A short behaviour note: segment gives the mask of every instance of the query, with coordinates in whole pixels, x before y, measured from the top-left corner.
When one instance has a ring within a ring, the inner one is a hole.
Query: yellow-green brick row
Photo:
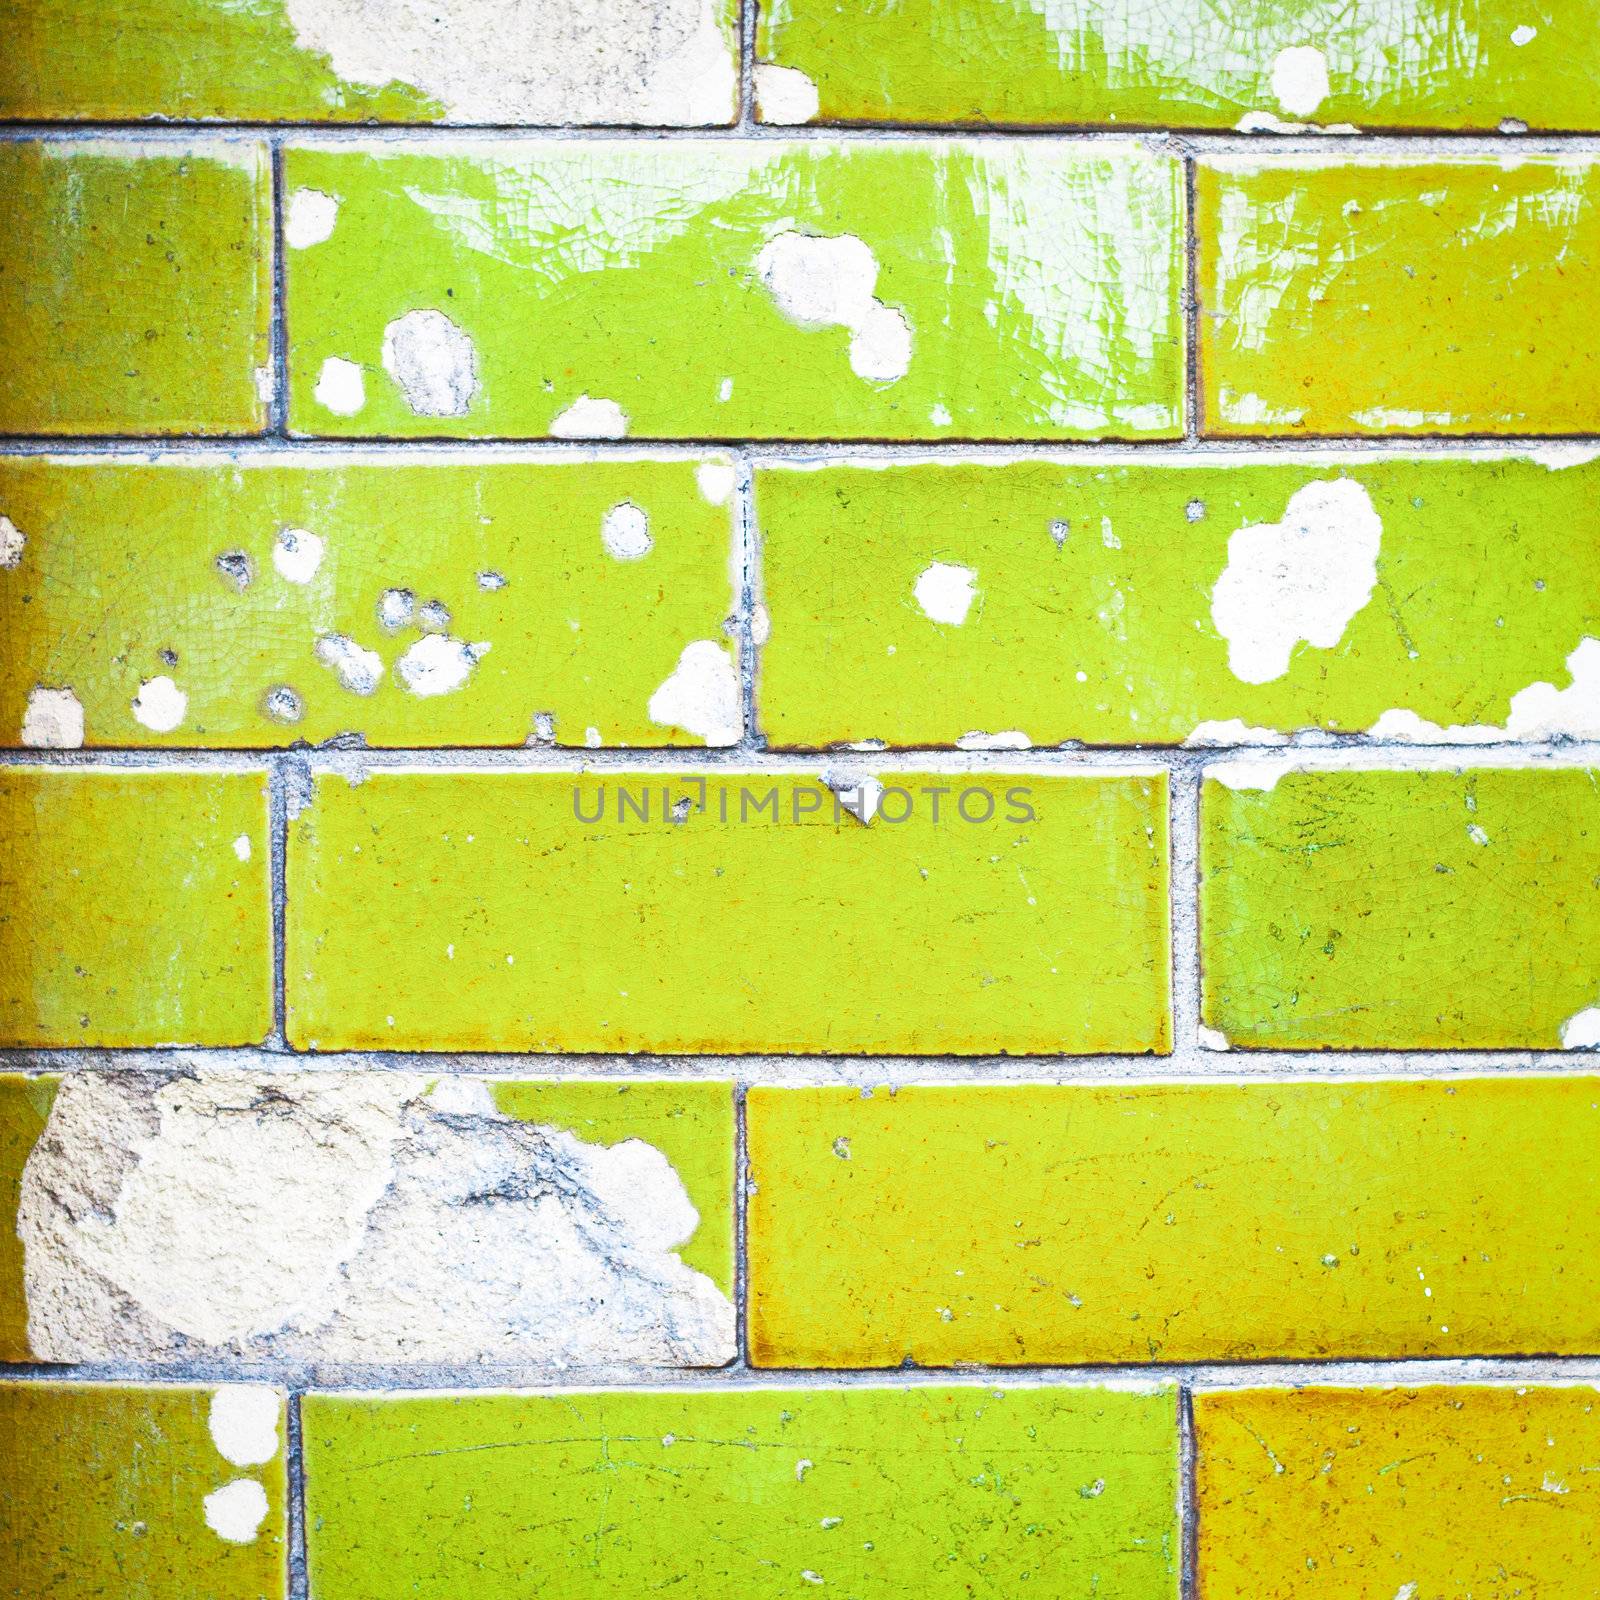
[[[742,729],[735,647],[725,625],[734,605],[731,461],[466,459],[243,452],[231,460],[190,452],[133,461],[100,457],[0,457],[0,513],[10,541],[0,564],[0,743],[264,747],[355,734],[372,746],[732,744]]]
[[[265,772],[89,770],[0,766],[0,1046],[222,1045],[260,1043],[271,1027],[272,977],[267,781]]]
[[[490,1600],[541,1592],[574,1600],[662,1592],[764,1599],[820,1592],[892,1600],[912,1593],[951,1600],[978,1592],[1098,1595],[1110,1600],[1175,1600],[1178,1593],[1177,1428],[1175,1390],[989,1385],[430,1396],[310,1394],[304,1403],[310,1584],[320,1600],[447,1600],[464,1592]]]
[[[109,138],[0,141],[0,232],[9,241],[0,272],[0,337],[6,352],[7,381],[0,388],[0,434],[237,435],[261,431],[268,417],[272,231],[271,173],[268,150],[258,141],[199,138],[162,142]]]
[[[374,770],[357,782],[327,773],[290,830],[288,869],[287,1028],[298,1047],[576,1051],[1030,1054],[1166,1051],[1169,1039],[1166,790],[1161,776],[895,772],[874,780],[842,770],[821,775],[636,771],[543,774]]]
[[[105,1600],[105,1596],[160,1596],[165,1600],[283,1600],[288,1593],[285,1398],[281,1391],[260,1385],[228,1384],[212,1388],[0,1381],[0,1445],[7,1465],[0,1484],[0,1581],[20,1600]]]
[[[1097,1086],[1044,1085],[754,1088],[748,1094],[750,1357],[759,1367],[863,1367],[1266,1360],[1590,1353],[1600,1335],[1600,1079],[1560,1076],[1405,1081]]]
[[[1268,132],[1301,126],[1495,131],[1509,121],[1539,129],[1593,129],[1597,124],[1593,86],[1600,69],[1600,12],[1592,0],[1533,6],[1514,0],[1486,0],[1468,7],[1445,0],[1394,0],[1354,7],[1339,0],[1249,0],[1224,6],[1189,0],[1144,7],[1112,0],[776,0],[760,7],[756,87],[759,113],[766,122],[844,121],[1174,127]]]
[[[894,746],[1233,743],[1278,740],[1307,729],[1432,741],[1600,736],[1592,685],[1600,682],[1600,462],[1560,445],[1533,457],[1262,455],[1092,462],[832,461],[758,468],[755,483],[762,581],[771,634],[761,649],[756,720],[775,747],[813,748],[872,739]]]
[[[1600,785],[1595,771],[1584,767],[1405,771],[1337,770],[1283,772],[1270,760],[1229,765],[1202,787],[1200,930],[1204,1022],[1235,1047],[1305,1049],[1550,1049],[1600,1044]]]
[[[1183,174],[1178,160],[1131,142],[706,140],[686,139],[292,145],[285,153],[290,422],[297,435],[727,439],[1174,438],[1183,429],[1184,359],[1181,317]]]
[[[1600,165],[1591,153],[1523,154],[1511,148],[1501,155],[1207,156],[1199,163],[1197,205],[1201,432],[1221,436],[1584,434],[1600,431],[1600,350],[1594,341],[1596,264],[1600,257]]]

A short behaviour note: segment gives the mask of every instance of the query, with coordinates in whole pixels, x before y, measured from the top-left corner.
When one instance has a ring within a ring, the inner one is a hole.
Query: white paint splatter
[[[1524,24],[1518,26],[1512,31],[1510,38],[1513,45],[1520,48],[1532,42],[1538,32],[1537,28],[1531,25]]]
[[[81,748],[84,742],[85,726],[83,706],[71,689],[39,686],[29,692],[20,733],[20,741],[23,747],[69,749]]]
[[[1328,97],[1331,88],[1326,58],[1319,48],[1301,45],[1282,49],[1274,58],[1271,74],[1271,89],[1280,106],[1291,115],[1302,118],[1307,117]]]
[[[328,56],[333,72],[346,81],[374,87],[407,84],[441,105],[447,122],[549,124],[575,123],[686,126],[729,122],[734,110],[738,73],[725,8],[710,0],[537,0],[454,0],[447,6],[420,6],[405,0],[285,0],[285,10],[300,47]]]
[[[398,632],[411,622],[415,608],[415,594],[407,588],[389,588],[382,593],[377,604],[377,615],[380,626],[389,632]]]
[[[708,503],[720,506],[726,504],[735,486],[735,475],[733,467],[726,463],[701,463],[696,469],[696,482],[701,495]]]
[[[652,695],[647,707],[650,720],[657,725],[680,728],[704,740],[707,745],[723,747],[736,744],[744,732],[739,685],[733,659],[723,645],[714,640],[697,640],[684,647],[674,671]]]
[[[345,634],[329,634],[318,639],[315,646],[316,658],[335,673],[343,687],[357,695],[368,696],[375,692],[384,672],[384,665],[378,653],[365,649]]]
[[[1560,1031],[1562,1049],[1600,1049],[1600,1004],[1578,1012],[1563,1024]]]
[[[187,709],[187,694],[178,687],[170,676],[160,675],[142,682],[139,690],[131,703],[131,710],[135,720],[157,734],[175,731],[183,723]]]
[[[1243,745],[1266,746],[1287,744],[1290,736],[1278,730],[1246,724],[1241,718],[1201,722],[1183,741],[1185,747],[1225,748]]]
[[[278,573],[287,581],[302,585],[308,583],[318,570],[325,553],[325,542],[318,536],[303,529],[287,528],[279,531],[272,552],[273,564]]]
[[[219,1453],[232,1464],[239,1466],[260,1466],[272,1460],[279,1449],[278,1429],[282,1402],[279,1393],[270,1387],[253,1384],[225,1384],[212,1393],[208,1416],[209,1433]]]
[[[327,240],[334,231],[340,202],[336,197],[313,188],[299,188],[289,196],[285,212],[285,242],[290,249],[305,249]]]
[[[0,515],[0,569],[16,569],[20,564],[26,541],[24,535],[8,517]]]
[[[1382,525],[1365,488],[1350,478],[1309,484],[1292,495],[1281,523],[1248,525],[1230,536],[1227,565],[1212,593],[1211,615],[1218,632],[1228,641],[1230,670],[1244,682],[1265,684],[1287,673],[1294,648],[1301,641],[1326,650],[1338,644],[1348,623],[1369,602],[1376,580]]]
[[[395,673],[407,690],[418,697],[434,697],[459,690],[468,680],[477,662],[492,648],[488,642],[470,643],[449,635],[429,633],[411,645],[395,663]]]
[[[618,561],[631,561],[641,559],[649,553],[653,546],[648,516],[641,508],[628,500],[611,507],[603,516],[601,532],[603,545],[608,554]]]
[[[815,118],[819,109],[819,93],[817,85],[806,73],[797,69],[760,62],[754,69],[757,118],[764,123],[775,125],[801,125]]]
[[[874,294],[880,267],[871,249],[856,235],[814,236],[790,230],[779,234],[765,244],[755,260],[757,274],[783,315],[804,329],[820,329],[838,326],[850,330],[849,358],[853,372],[869,381],[891,383],[906,375],[912,352],[912,330],[902,312],[879,301]]]
[[[1032,741],[1026,733],[1020,730],[1006,730],[994,733],[972,731],[959,736],[956,741],[956,748],[966,750],[979,750],[1032,749]]]
[[[357,364],[344,358],[330,357],[323,362],[314,391],[314,399],[328,411],[339,416],[353,416],[362,410],[366,401],[363,369]]]
[[[458,417],[467,415],[480,389],[475,345],[470,336],[443,313],[432,308],[410,311],[386,325],[382,347],[382,366],[397,384],[414,414],[426,417]]]
[[[252,855],[252,846],[248,834],[241,834],[234,839],[232,846],[233,851],[240,862],[248,862]]]
[[[554,418],[549,426],[551,437],[608,439],[626,437],[629,425],[629,417],[616,402],[608,399],[596,399],[581,393],[574,401]]]
[[[959,626],[965,623],[976,594],[975,583],[977,575],[974,569],[952,563],[934,562],[925,568],[916,581],[912,592],[916,603],[928,619],[937,623]]]
[[[1271,792],[1284,775],[1297,769],[1293,760],[1273,759],[1262,754],[1206,766],[1203,775],[1237,791]]]
[[[254,1541],[269,1510],[267,1496],[261,1484],[254,1479],[237,1479],[206,1496],[203,1503],[205,1522],[218,1536],[230,1543],[247,1544]]]

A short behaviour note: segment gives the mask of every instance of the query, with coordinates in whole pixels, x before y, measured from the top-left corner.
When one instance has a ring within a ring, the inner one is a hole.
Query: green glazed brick
[[[1156,6],[1079,0],[777,0],[761,7],[755,87],[762,120],[783,123],[825,120],[1273,129],[1298,125],[1495,130],[1507,118],[1542,129],[1593,129],[1597,124],[1593,86],[1600,64],[1594,0],[1531,8],[1519,0],[1489,0],[1467,7],[1440,0],[1391,0],[1353,7],[1338,0],[1250,0],[1228,5],[1176,0]]]
[[[692,139],[294,148],[286,151],[288,319],[292,425],[297,434],[711,438],[1174,437],[1182,428],[1183,352],[1180,320],[1182,173],[1177,160],[1129,143],[712,141]]]
[[[246,453],[231,461],[189,453],[133,462],[93,458],[0,458],[0,512],[11,541],[0,557],[0,743],[257,747],[357,734],[371,746],[731,744],[742,730],[734,646],[723,626],[733,604],[733,466],[726,460],[539,462],[535,460],[324,456],[285,464],[282,454]],[[75,702],[71,729],[43,720],[38,707],[66,703]],[[717,695],[692,704],[678,688],[698,673]]]
[[[889,1600],[913,1594],[948,1600],[980,1593],[1102,1596],[1109,1600],[1174,1600],[1178,1592],[1177,1435],[1173,1390],[1046,1387],[919,1386],[427,1397],[311,1395],[304,1401],[310,1581],[318,1600],[450,1600],[466,1591],[483,1600],[544,1593],[574,1600],[665,1592],[758,1600],[820,1592]]]
[[[266,780],[264,772],[152,772],[12,767],[0,769],[0,1045],[214,1045],[258,1043],[270,1029],[272,993]]]
[[[1260,456],[1068,465],[1050,461],[857,463],[758,470],[756,498],[770,636],[760,650],[756,720],[774,746],[812,748],[873,739],[896,746],[1229,743],[1278,740],[1304,729],[1442,741],[1600,736],[1600,463],[1556,449],[1534,458]]]
[[[1075,776],[968,774],[801,775],[640,772],[473,774],[393,770],[320,778],[289,839],[287,980],[290,1038],[308,1048],[965,1054],[1166,1051],[1168,990],[1165,787],[1159,777],[1128,773]]]
[[[105,139],[0,142],[0,231],[9,243],[0,273],[0,336],[6,351],[7,380],[0,388],[0,432],[23,434],[238,434],[259,431],[266,422],[272,234],[271,174],[265,145],[248,142],[143,143]]]
[[[287,1595],[285,1401],[281,1391],[256,1385],[228,1385],[217,1389],[0,1381],[0,1447],[7,1465],[0,1479],[0,1568],[7,1593],[21,1600],[99,1600],[111,1596],[161,1596],[165,1600],[281,1600]]]
[[[1510,150],[1502,156],[1208,157],[1198,166],[1197,203],[1201,429],[1215,435],[1568,434],[1600,430],[1600,352],[1594,339],[1596,263],[1600,261],[1600,164],[1586,154],[1522,155]]]
[[[580,7],[511,4],[508,0],[467,0],[444,7],[417,6],[402,0],[24,0],[7,12],[8,71],[0,75],[0,115],[10,119],[296,121],[428,123],[701,125],[732,121],[737,82],[736,5],[730,0],[594,0]]]
[[[1594,771],[1582,769],[1276,772],[1270,763],[1238,762],[1203,785],[1200,853],[1204,1020],[1233,1046],[1267,1048],[1571,1048],[1600,1044],[1600,795]]]

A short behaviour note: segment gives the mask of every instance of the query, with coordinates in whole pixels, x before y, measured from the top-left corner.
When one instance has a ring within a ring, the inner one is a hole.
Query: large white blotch
[[[165,1082],[141,1073],[67,1076],[24,1172],[16,1227],[24,1245],[29,1341],[40,1360],[179,1359],[211,1354],[335,1362],[717,1364],[733,1357],[733,1309],[727,1297],[675,1253],[698,1228],[698,1215],[673,1167],[655,1147],[632,1139],[609,1148],[499,1114],[483,1095],[433,1094],[430,1079],[401,1073],[251,1073],[202,1068]]]
[[[492,648],[488,642],[469,643],[453,636],[429,633],[411,645],[395,663],[395,673],[407,690],[418,697],[431,697],[453,692],[465,685],[478,661]]]
[[[1600,1049],[1600,1004],[1585,1009],[1577,1013],[1563,1024],[1560,1031],[1561,1044],[1564,1049]]]
[[[205,1496],[203,1502],[204,1517],[208,1527],[221,1538],[230,1543],[245,1544],[253,1542],[270,1508],[264,1488],[254,1479],[237,1479]]]
[[[777,125],[801,125],[813,119],[819,111],[819,90],[815,82],[802,70],[760,62],[753,71],[757,116],[762,123]]]
[[[449,5],[423,6],[412,0],[284,0],[299,46],[329,56],[333,72],[347,81],[376,87],[396,83],[411,86],[442,106],[448,121],[504,123],[616,123],[690,125],[729,121],[735,104],[736,74],[733,49],[715,0],[546,0],[452,0]]]
[[[323,363],[313,392],[315,400],[327,410],[338,416],[353,416],[363,409],[366,399],[363,369],[357,364],[341,357],[329,357]]]
[[[26,542],[25,537],[9,517],[0,515],[0,569],[15,569],[20,565]]]
[[[318,661],[335,673],[344,689],[367,697],[375,692],[385,670],[383,661],[377,653],[366,649],[345,634],[329,634],[317,639],[314,649]]]
[[[1228,641],[1230,670],[1245,683],[1266,683],[1287,672],[1294,647],[1302,641],[1324,650],[1338,645],[1349,622],[1368,603],[1376,582],[1382,525],[1365,488],[1351,479],[1312,483],[1291,496],[1281,523],[1247,525],[1230,536],[1227,566],[1212,592],[1211,615],[1218,632]]]
[[[740,688],[734,662],[723,645],[713,640],[697,640],[684,647],[674,671],[651,696],[647,710],[651,721],[662,726],[680,728],[715,746],[736,745],[743,731]]]
[[[289,248],[304,249],[325,241],[331,236],[335,226],[339,207],[339,199],[322,191],[310,188],[299,188],[290,195],[285,210],[285,243]]]
[[[175,731],[183,723],[187,709],[187,695],[170,676],[160,675],[142,682],[130,708],[136,721],[153,732],[163,733]]]
[[[443,313],[432,309],[413,310],[387,324],[382,345],[382,367],[401,389],[409,407],[416,415],[428,417],[465,417],[480,387],[475,346],[470,336]]]
[[[976,572],[971,568],[951,563],[935,562],[928,565],[919,576],[913,588],[914,599],[926,617],[935,622],[956,626],[964,625],[975,597]]]
[[[23,747],[73,749],[82,747],[85,735],[85,710],[72,689],[39,686],[29,691],[20,732],[20,741]]]
[[[550,436],[560,438],[592,438],[601,439],[622,438],[627,435],[630,419],[616,402],[609,399],[591,397],[585,393],[580,395],[554,418],[549,426]]]
[[[278,1392],[270,1387],[252,1384],[227,1384],[213,1392],[209,1408],[208,1428],[215,1447],[229,1462],[239,1466],[259,1466],[273,1459],[279,1448],[278,1430],[281,1404]]]
[[[1331,88],[1326,58],[1321,50],[1311,46],[1299,45],[1282,49],[1274,59],[1271,74],[1272,92],[1282,108],[1295,117],[1308,117],[1328,96]]]
[[[903,377],[910,366],[912,331],[903,313],[878,301],[874,293],[880,266],[870,248],[855,235],[818,237],[787,230],[768,241],[756,258],[756,273],[782,313],[802,328],[813,329],[841,326],[851,331],[849,358],[853,372],[870,381],[889,383]]]

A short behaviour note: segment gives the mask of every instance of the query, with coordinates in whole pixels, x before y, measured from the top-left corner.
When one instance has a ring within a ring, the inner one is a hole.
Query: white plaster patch
[[[0,515],[0,569],[16,569],[20,564],[26,541],[24,535],[8,517]]]
[[[245,1544],[253,1542],[269,1510],[268,1500],[262,1485],[254,1479],[237,1479],[206,1496],[203,1505],[206,1523],[218,1536],[230,1543]]]
[[[1302,641],[1325,650],[1338,644],[1349,621],[1368,603],[1375,585],[1382,525],[1365,488],[1352,479],[1311,483],[1291,496],[1281,523],[1248,525],[1230,536],[1227,565],[1212,593],[1211,616],[1218,631],[1229,643],[1229,669],[1245,683],[1268,683],[1287,672],[1294,647]]]
[[[870,248],[855,235],[813,236],[790,230],[779,234],[765,244],[755,260],[757,274],[783,315],[804,329],[820,329],[837,326],[850,330],[849,360],[854,373],[868,381],[889,384],[906,375],[912,355],[912,330],[902,311],[879,302],[874,293],[880,266]]]
[[[131,710],[135,720],[157,734],[175,731],[183,723],[187,709],[187,694],[179,688],[170,676],[160,675],[142,682],[139,690],[131,703]]]
[[[1183,741],[1185,748],[1227,748],[1241,745],[1264,746],[1282,745],[1289,743],[1289,736],[1278,730],[1246,724],[1241,718],[1201,722]]]
[[[252,846],[248,834],[242,834],[233,839],[232,848],[234,853],[240,862],[248,862],[252,855]]]
[[[407,84],[443,106],[447,122],[553,124],[582,123],[684,126],[728,122],[734,112],[737,76],[732,40],[723,23],[723,9],[711,0],[525,0],[456,0],[447,6],[421,6],[406,0],[284,0],[299,46],[328,56],[333,71],[346,81],[375,87]]]
[[[956,741],[956,748],[966,750],[983,750],[1032,749],[1032,741],[1026,733],[1020,730],[1007,730],[993,733],[974,731],[959,736]]]
[[[1561,1027],[1560,1036],[1563,1049],[1600,1049],[1600,1004],[1582,1010],[1566,1021]]]
[[[488,1109],[475,1087],[452,1095],[430,1074],[236,1072],[198,1065],[165,1082],[145,1074],[73,1074],[65,1078],[23,1175],[16,1225],[24,1246],[30,1347],[40,1360],[189,1359],[202,1355],[327,1362],[719,1364],[735,1354],[732,1302],[676,1254],[700,1222],[680,1179],[660,1150],[636,1138],[607,1147]]]
[[[475,344],[469,335],[442,312],[430,308],[410,311],[386,325],[382,347],[382,366],[400,388],[413,414],[426,417],[458,417],[467,415],[480,389]]]
[[[793,68],[761,63],[754,68],[754,83],[758,119],[764,123],[775,125],[802,125],[816,117],[820,104],[818,86],[805,72]]]
[[[1295,117],[1308,117],[1328,96],[1331,88],[1326,58],[1320,49],[1302,45],[1282,49],[1274,59],[1271,74],[1272,93],[1282,108]]]
[[[657,725],[680,728],[703,739],[707,745],[722,747],[735,745],[743,734],[743,724],[739,683],[733,660],[723,645],[713,640],[697,640],[685,646],[673,672],[652,695],[647,708],[650,720]]]
[[[299,188],[289,196],[285,211],[284,232],[285,242],[290,249],[305,249],[327,240],[333,233],[339,208],[339,200],[330,194],[311,188]]]
[[[974,569],[952,563],[934,562],[924,569],[914,584],[913,596],[924,615],[934,622],[957,626],[964,625],[976,595],[975,584],[977,575]]]
[[[323,635],[316,641],[315,652],[317,659],[335,673],[343,687],[356,694],[366,696],[375,692],[384,672],[384,663],[377,653],[366,649],[344,634]]]
[[[71,689],[39,686],[29,692],[20,733],[20,742],[25,748],[80,749],[84,742],[85,726],[83,706]]]
[[[608,554],[618,561],[631,561],[641,559],[649,553],[653,546],[647,513],[629,500],[611,507],[603,516],[601,532],[603,545]]]
[[[581,393],[573,402],[556,416],[549,425],[550,436],[561,438],[586,438],[605,439],[626,437],[629,425],[629,417],[616,402],[608,399],[596,399]]]
[[[275,541],[272,556],[275,569],[286,581],[302,585],[308,583],[318,570],[325,553],[325,541],[318,536],[303,529],[287,528],[280,531]]]
[[[696,469],[696,482],[701,495],[708,503],[719,506],[727,503],[735,488],[735,475],[733,467],[729,463],[701,463]]]
[[[429,633],[411,645],[395,663],[395,673],[407,691],[419,697],[434,697],[459,690],[467,681],[478,662],[492,647],[486,642],[470,643],[449,635]]]
[[[281,1405],[279,1393],[270,1387],[253,1384],[226,1384],[213,1392],[208,1413],[208,1426],[213,1443],[226,1460],[237,1466],[260,1466],[272,1460],[279,1449],[278,1431]]]
[[[363,369],[357,364],[344,358],[330,357],[323,362],[314,391],[314,399],[325,409],[338,416],[353,416],[362,410],[366,401]]]

